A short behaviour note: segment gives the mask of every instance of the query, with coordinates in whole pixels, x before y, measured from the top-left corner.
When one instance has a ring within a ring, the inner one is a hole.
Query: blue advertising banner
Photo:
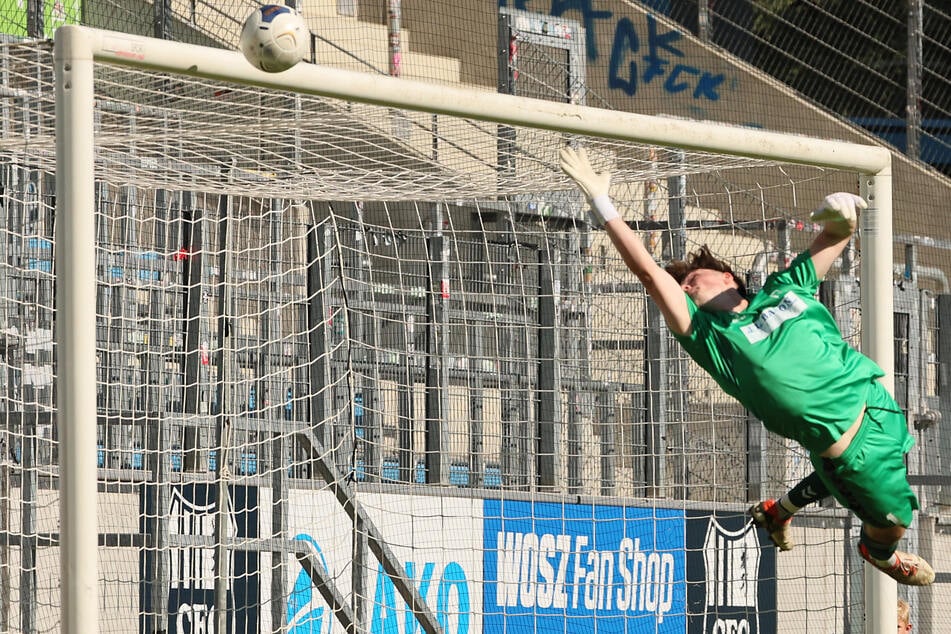
[[[585,633],[767,634],[776,631],[776,551],[765,534],[755,528],[744,513],[494,500],[484,501],[484,543],[483,632],[533,633],[541,631]]]
[[[686,531],[684,511],[614,506],[488,500],[484,501],[484,545],[483,632],[538,632],[609,633],[687,632]]]

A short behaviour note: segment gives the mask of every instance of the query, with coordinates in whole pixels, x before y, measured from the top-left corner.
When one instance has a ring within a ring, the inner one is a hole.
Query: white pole
[[[893,266],[892,193],[891,164],[872,176],[863,176],[860,185],[860,194],[869,202],[869,208],[861,216],[861,243],[862,253],[860,274],[862,282],[861,301],[862,324],[861,341],[862,351],[881,366],[886,374],[881,380],[890,393],[894,392],[894,340],[892,270]],[[865,634],[890,634],[895,631],[897,620],[897,583],[865,562],[864,569],[866,624]]]
[[[401,76],[402,62],[401,31],[401,20],[402,16],[401,5],[401,0],[388,0],[388,38],[389,60],[389,75],[393,77],[397,77]]]
[[[87,34],[78,29],[58,29],[54,51],[56,83],[56,208],[55,245],[57,374],[57,419],[60,443],[60,496],[61,630],[62,634],[97,634],[99,630],[96,434],[96,317],[95,234],[94,230],[93,57]]]
[[[76,26],[65,26],[60,28],[81,29],[90,34],[95,59],[112,63],[223,81],[234,81],[267,88],[291,90],[301,93],[411,110],[623,140],[829,167],[850,169],[874,174],[890,163],[890,152],[883,148],[752,129],[672,118],[650,116],[540,100],[332,68],[303,63],[281,73],[268,73],[253,68],[238,52],[179,43],[171,47],[167,41]]]

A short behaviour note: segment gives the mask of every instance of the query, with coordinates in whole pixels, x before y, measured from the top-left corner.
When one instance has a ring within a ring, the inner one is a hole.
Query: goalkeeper
[[[858,210],[867,208],[864,199],[849,193],[829,194],[811,217],[825,225],[809,248],[798,256],[786,270],[770,275],[761,291],[747,299],[744,284],[704,246],[686,262],[673,262],[665,269],[659,266],[630,227],[620,217],[608,195],[611,174],[594,172],[583,149],[562,149],[561,168],[577,183],[627,266],[635,273],[663,315],[669,329],[691,357],[727,392],[762,420],[768,430],[798,442],[808,451],[815,471],[780,499],[763,501],[749,509],[754,520],[782,551],[793,547],[788,531],[792,515],[805,505],[831,495],[862,519],[858,549],[862,557],[902,585],[929,585],[935,577],[931,566],[919,556],[896,549],[919,504],[907,481],[904,455],[914,442],[899,406],[877,379],[885,375],[877,363],[846,345],[831,314],[815,297],[819,283],[847,244],[855,228]]]

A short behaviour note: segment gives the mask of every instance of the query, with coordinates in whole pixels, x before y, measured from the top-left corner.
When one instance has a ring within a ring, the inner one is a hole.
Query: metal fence
[[[839,1],[719,2],[712,0],[674,0],[662,3],[645,2],[680,22],[685,28],[775,77],[816,103],[870,131],[908,155],[951,175],[951,10],[947,3],[928,0],[893,2],[882,0]]]

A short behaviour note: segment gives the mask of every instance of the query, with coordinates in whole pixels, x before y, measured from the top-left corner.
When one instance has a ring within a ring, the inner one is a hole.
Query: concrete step
[[[305,0],[299,4],[302,13],[306,18],[329,17],[345,17],[339,13],[343,5],[352,10],[347,12],[355,16],[357,0]]]
[[[340,15],[336,13],[336,0],[313,0],[314,8],[309,1],[303,9],[308,25],[316,35],[315,58],[317,63],[362,72],[389,72],[389,51],[388,30],[387,26],[364,22],[350,16]],[[401,77],[444,83],[458,83],[460,79],[460,59],[416,53],[411,50],[411,33],[404,28],[401,32]],[[328,6],[333,9],[328,15]],[[310,13],[311,8],[318,12]]]

